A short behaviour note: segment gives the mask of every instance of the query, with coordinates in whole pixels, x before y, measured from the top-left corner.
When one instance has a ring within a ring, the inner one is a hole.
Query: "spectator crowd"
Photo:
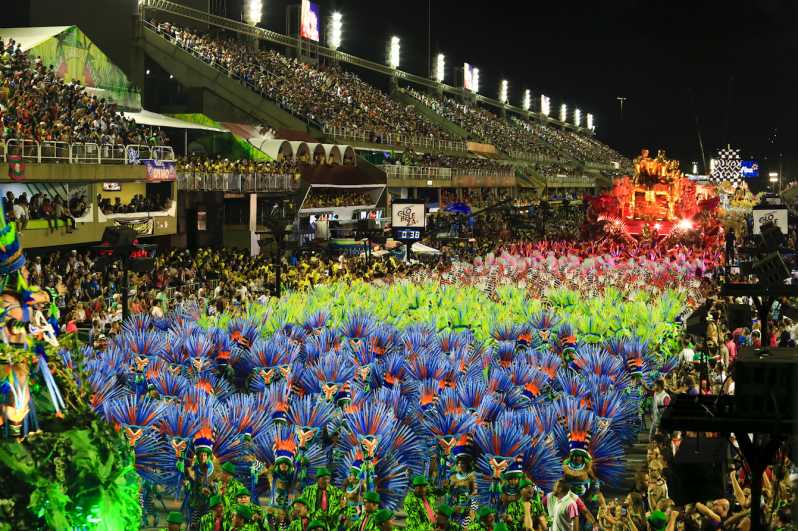
[[[121,214],[151,212],[158,212],[167,210],[171,207],[172,199],[168,197],[163,197],[157,194],[150,196],[143,194],[135,194],[128,203],[123,203],[120,197],[114,197],[113,201],[109,198],[98,194],[97,198],[97,202],[101,211],[105,214]]]
[[[237,39],[206,34],[165,22],[156,25],[158,31],[181,47],[191,51],[206,62],[225,71],[230,75],[297,116],[325,127],[366,133],[373,142],[382,143],[389,134],[423,138],[449,138],[448,133],[424,118],[410,105],[402,104],[350,73],[334,65],[315,67],[271,50],[258,50]]]
[[[220,156],[214,157],[196,153],[179,159],[176,164],[178,173],[187,174],[196,174],[203,173],[213,175],[233,174],[246,175],[295,175],[298,171],[297,163],[289,159],[264,161],[258,161],[242,159],[232,160]]]
[[[120,144],[126,145],[135,144],[164,145],[169,140],[159,128],[144,128],[119,114],[115,103],[91,94],[76,80],[70,81],[59,78],[53,65],[45,66],[40,58],[31,58],[13,38],[6,42],[0,41],[0,121],[2,125],[0,140],[15,139],[75,143]]]
[[[35,192],[28,201],[27,192],[22,192],[17,198],[12,191],[7,191],[3,201],[3,207],[8,219],[16,221],[18,230],[23,231],[28,227],[29,220],[46,220],[50,231],[54,232],[58,227],[60,221],[69,233],[76,229],[75,219],[84,215],[88,207],[87,199],[84,194],[73,194],[68,201],[55,194],[51,197],[47,192]]]
[[[446,155],[438,153],[419,153],[409,148],[400,153],[391,153],[383,162],[387,164],[409,166],[451,168],[465,171],[494,172],[498,175],[514,175],[514,167],[506,162],[487,158]]]

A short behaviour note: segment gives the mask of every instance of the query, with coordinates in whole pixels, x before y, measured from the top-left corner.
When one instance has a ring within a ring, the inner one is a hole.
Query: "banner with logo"
[[[116,226],[129,228],[134,230],[138,235],[143,236],[153,235],[154,231],[154,222],[153,218],[126,218],[122,219],[113,219]]]
[[[769,222],[774,223],[781,231],[785,236],[788,232],[788,211],[786,207],[781,208],[754,208],[752,212],[753,218],[753,231],[756,235],[761,234],[761,226]]]
[[[25,179],[25,165],[23,161],[21,156],[17,154],[12,154],[7,157],[9,166],[8,167],[8,175],[12,180],[19,181]]]
[[[176,181],[177,176],[175,163],[148,159],[142,159],[141,162],[146,168],[147,174],[147,182],[167,182]]]

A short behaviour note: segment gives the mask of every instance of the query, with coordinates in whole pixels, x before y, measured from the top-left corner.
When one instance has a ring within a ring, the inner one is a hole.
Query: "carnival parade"
[[[41,0],[13,8],[0,34],[0,155],[8,170],[0,182],[0,531],[66,530],[271,531],[561,531],[792,530],[798,485],[792,408],[798,335],[797,183],[790,181],[791,155],[776,151],[780,136],[735,135],[728,116],[723,134],[694,118],[685,123],[666,105],[682,78],[651,86],[592,70],[630,71],[643,65],[609,52],[587,68],[601,85],[576,104],[498,79],[496,95],[480,85],[480,67],[463,61],[453,68],[431,35],[459,59],[473,52],[453,31],[469,7],[410,6],[387,22],[344,1],[334,5],[256,0],[77,2],[73,16]],[[599,49],[616,38],[633,48],[647,42],[617,5],[593,13],[572,5],[575,28],[599,32],[588,41]],[[664,31],[670,8],[626,7]],[[389,30],[385,58],[351,54]],[[540,5],[541,33],[553,39],[561,12]],[[427,56],[411,47],[421,10],[427,13]],[[710,61],[675,44],[662,54],[671,61]],[[569,46],[546,52],[575,64],[582,49]],[[643,88],[663,103],[645,105],[656,125],[640,117]],[[606,105],[598,93],[631,88]],[[606,130],[598,129],[593,107],[608,115]],[[366,37],[349,36],[350,25],[372,29]],[[700,5],[689,16],[712,18]],[[451,27],[434,29],[444,13]]]

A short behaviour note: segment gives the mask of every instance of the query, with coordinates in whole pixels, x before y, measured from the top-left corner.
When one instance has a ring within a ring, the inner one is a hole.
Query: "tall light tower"
[[[502,104],[507,104],[509,96],[509,82],[505,79],[500,82],[499,93],[499,99]]]
[[[261,22],[262,18],[262,0],[246,0],[245,5],[244,18],[247,23],[251,25],[255,26]]]
[[[390,67],[394,69],[398,69],[400,62],[400,40],[398,36],[393,36],[390,40],[389,49],[389,53],[388,62]]]
[[[442,83],[445,78],[445,56],[442,52],[437,55],[435,66],[435,79],[438,83]]]
[[[328,46],[334,50],[338,50],[342,42],[342,14],[339,12],[333,12],[330,18],[328,36]]]
[[[623,110],[624,102],[629,98],[625,97],[616,97],[616,100],[618,100],[620,108],[620,111],[621,121],[623,117]]]

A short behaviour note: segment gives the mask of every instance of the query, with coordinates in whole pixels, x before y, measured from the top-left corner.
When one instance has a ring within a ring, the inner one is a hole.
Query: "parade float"
[[[57,292],[30,284],[25,257],[14,222],[8,222],[0,205],[0,347],[0,476],[3,480],[3,490],[0,496],[0,530],[79,529],[117,530],[138,529],[140,518],[139,499],[139,481],[135,473],[132,450],[123,437],[91,413],[87,376],[81,369],[81,350],[75,337],[58,335],[58,309],[55,303]]]
[[[684,242],[710,242],[720,237],[718,214],[720,200],[715,185],[695,183],[681,172],[678,161],[666,159],[665,150],[659,150],[655,158],[650,158],[648,149],[642,149],[640,154],[634,161],[634,174],[616,179],[611,190],[599,196],[590,198],[585,229],[586,236],[591,239],[604,235],[616,239],[661,241],[666,240]]]

